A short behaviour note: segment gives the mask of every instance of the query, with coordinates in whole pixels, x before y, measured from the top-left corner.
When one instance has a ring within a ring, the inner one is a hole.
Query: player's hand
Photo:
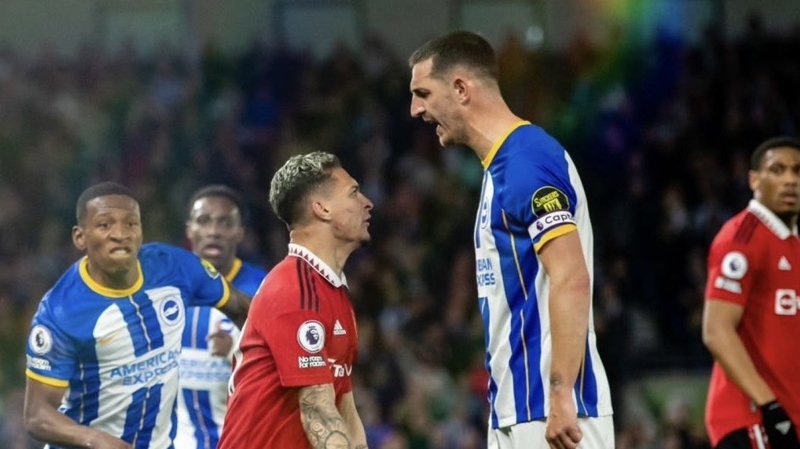
[[[233,338],[230,334],[229,331],[223,330],[218,323],[214,328],[212,333],[207,336],[208,345],[212,355],[216,356],[225,357],[229,355],[233,345]]]
[[[562,392],[557,392],[551,391],[550,398],[550,407],[546,423],[546,428],[545,437],[550,447],[556,449],[576,449],[583,436],[578,424],[576,407],[570,389],[566,389]]]
[[[797,436],[796,429],[785,410],[776,399],[761,406],[762,422],[766,432],[769,444],[772,449],[800,449],[800,443]]]
[[[95,431],[93,430],[89,440],[90,447],[93,449],[133,449],[133,446],[126,442],[101,431]]]

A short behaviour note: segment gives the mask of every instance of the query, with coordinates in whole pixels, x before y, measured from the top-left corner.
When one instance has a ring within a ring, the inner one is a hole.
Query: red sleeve
[[[746,244],[734,242],[729,239],[716,239],[710,249],[708,259],[708,275],[705,293],[705,298],[728,301],[744,306],[751,291],[759,264],[757,246],[752,240]]]
[[[326,357],[327,330],[320,314],[305,310],[298,310],[284,313],[270,321],[270,325],[262,330],[267,343],[271,350],[278,370],[282,385],[286,387],[295,387],[322,384],[333,383],[334,379]]]

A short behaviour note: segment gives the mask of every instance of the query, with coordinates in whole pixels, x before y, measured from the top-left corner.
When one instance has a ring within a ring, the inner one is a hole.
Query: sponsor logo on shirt
[[[532,196],[531,203],[532,211],[536,217],[556,211],[565,211],[569,209],[569,201],[567,196],[560,190],[552,186],[545,186],[536,190]]]
[[[492,262],[490,258],[480,258],[476,260],[477,278],[477,283],[478,287],[491,286],[496,284],[496,280]]]
[[[198,351],[193,354],[190,352],[191,350],[184,348],[180,361],[180,370],[179,372],[182,382],[193,381],[215,383],[227,382],[231,372],[231,367],[227,360],[217,357],[210,358],[195,355]],[[189,358],[193,355],[196,358]]]
[[[38,370],[45,371],[49,371],[52,369],[49,361],[45,359],[34,357],[27,355],[27,367]]]
[[[155,379],[166,374],[179,367],[179,362],[180,350],[169,350],[161,352],[143,360],[118,367],[112,369],[109,375],[110,379],[122,379],[122,385],[131,385],[146,384]]]
[[[346,335],[347,333],[346,331],[341,324],[337,318],[334,325],[333,334],[336,336],[342,335]]]
[[[535,239],[545,232],[555,227],[565,224],[575,224],[572,214],[568,211],[558,211],[546,214],[537,219],[534,223],[535,231],[533,229],[529,229],[533,239]]]
[[[481,203],[480,216],[479,221],[480,219],[480,225],[481,229],[485,229],[489,222],[489,206],[488,197],[485,197]]]
[[[326,365],[324,359],[320,356],[300,356],[298,358],[299,368],[303,369],[310,368],[325,367]]]
[[[33,352],[38,355],[45,355],[52,349],[52,335],[48,328],[37,323],[32,329],[29,336],[29,344]]]
[[[777,289],[775,297],[775,313],[778,315],[796,315],[798,308],[798,300],[796,292],[794,289]]]
[[[324,347],[325,341],[325,330],[323,325],[319,322],[315,320],[307,320],[298,327],[297,336],[298,342],[303,349],[312,354],[319,352]]]
[[[333,373],[334,377],[338,378],[345,377],[349,377],[352,372],[352,365],[346,364],[337,364],[335,359],[330,359],[329,357],[328,362],[330,363]]]
[[[736,294],[740,294],[742,290],[740,282],[731,280],[725,278],[720,276],[715,279],[714,286],[719,289],[725,290]]]

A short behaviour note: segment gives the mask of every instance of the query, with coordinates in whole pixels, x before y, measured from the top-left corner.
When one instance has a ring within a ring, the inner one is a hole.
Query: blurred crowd
[[[358,317],[361,343],[359,364],[354,371],[356,397],[372,449],[467,449],[484,447],[487,410],[482,328],[477,310],[471,237],[482,170],[472,151],[461,147],[440,149],[430,126],[409,117],[407,55],[396,55],[378,36],[368,36],[357,53],[341,45],[322,61],[277,42],[254,44],[245,54],[233,56],[208,46],[195,68],[166,44],[153,56],[140,55],[132,44],[113,54],[90,42],[69,58],[45,46],[38,55],[21,55],[12,48],[0,48],[0,253],[5,266],[0,275],[0,441],[9,449],[39,447],[27,438],[21,423],[25,363],[24,350],[30,319],[45,291],[79,255],[70,242],[76,197],[85,187],[101,180],[116,180],[134,189],[141,202],[145,239],[182,244],[189,194],[202,185],[221,182],[243,192],[249,206],[249,231],[240,256],[269,268],[286,254],[287,232],[268,209],[267,194],[272,173],[292,154],[324,149],[337,154],[374,204],[371,245],[353,254],[346,271]],[[707,448],[702,423],[681,404],[657,412],[655,427],[646,427],[625,407],[627,386],[645,376],[674,370],[707,374],[712,360],[699,339],[707,246],[722,223],[745,206],[750,194],[746,177],[749,153],[764,137],[799,134],[800,108],[800,26],[776,35],[756,16],[750,16],[744,35],[728,40],[713,25],[696,44],[663,32],[650,42],[639,42],[622,27],[605,43],[578,37],[564,51],[533,50],[512,35],[498,46],[502,88],[514,112],[552,131],[571,153],[584,179],[596,235],[595,320],[601,352],[614,390],[619,448]]]

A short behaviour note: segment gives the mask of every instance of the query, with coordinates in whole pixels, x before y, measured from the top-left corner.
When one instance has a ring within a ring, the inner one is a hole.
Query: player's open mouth
[[[202,252],[203,255],[213,257],[218,256],[222,253],[222,249],[220,246],[216,245],[210,245],[203,247]]]
[[[110,252],[113,255],[125,255],[130,254],[131,251],[130,248],[124,247],[115,247],[117,248],[112,248]]]

